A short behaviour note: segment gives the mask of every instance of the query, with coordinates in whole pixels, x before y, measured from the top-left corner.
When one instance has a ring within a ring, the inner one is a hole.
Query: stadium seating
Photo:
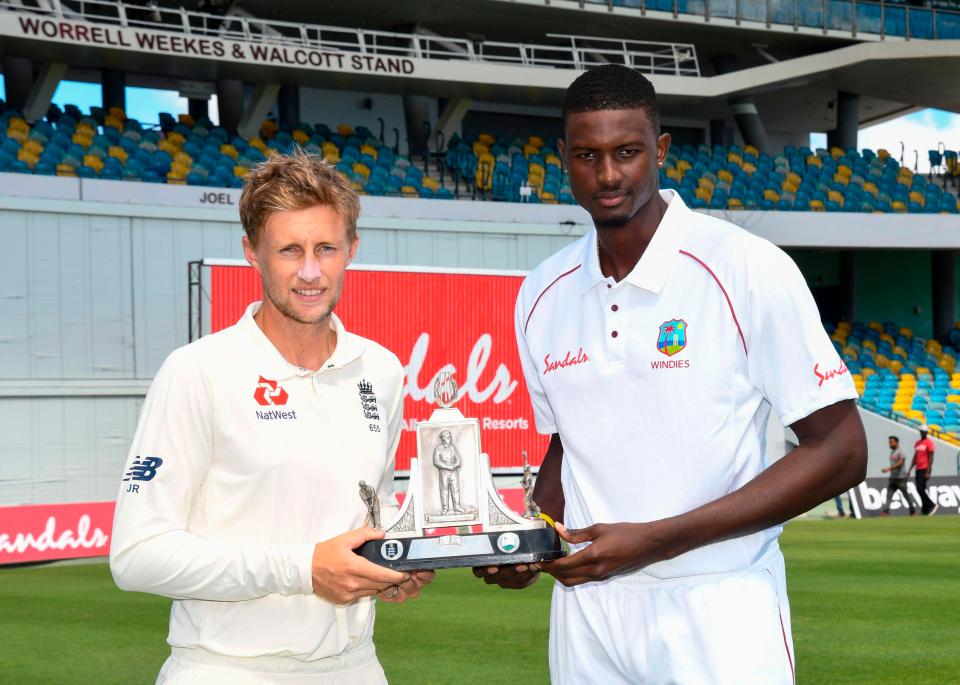
[[[383,144],[369,129],[342,124],[334,129],[325,124],[278,125],[269,119],[262,124],[259,136],[244,140],[205,119],[196,122],[188,115],[159,114],[159,126],[145,127],[116,107],[108,111],[95,107],[86,115],[70,104],[61,111],[53,105],[47,117],[31,125],[17,112],[0,110],[0,171],[215,187],[240,187],[248,169],[274,151],[288,152],[298,145],[334,163],[361,194],[453,199],[450,184],[429,174],[410,158]],[[737,210],[958,213],[958,196],[901,165],[885,150],[817,150],[789,147],[772,157],[752,147],[686,145],[672,148],[661,173],[661,187],[677,189],[687,204],[697,208]],[[469,194],[501,201],[573,204],[574,200],[554,140],[535,136],[511,139],[484,134],[452,137],[442,155],[444,170]],[[956,151],[930,151],[931,162],[943,163],[950,175],[959,172]]]
[[[899,327],[893,322],[841,323],[825,326],[836,348],[841,355],[851,374],[860,396],[860,402],[864,407],[912,425],[928,424],[931,434],[951,443],[960,445],[960,373],[957,368],[958,349],[960,345],[960,322],[949,334],[949,345],[944,346],[936,340],[919,338],[908,328]]]
[[[814,150],[787,146],[782,153],[772,157],[752,147],[686,146],[671,150],[663,170],[662,186],[676,188],[688,204],[696,208],[804,211],[958,213],[957,196],[898,163],[886,150],[859,152],[853,149]]]

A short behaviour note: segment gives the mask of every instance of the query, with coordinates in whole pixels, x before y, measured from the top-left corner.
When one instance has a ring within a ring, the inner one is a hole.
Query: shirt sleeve
[[[187,529],[193,503],[204,486],[213,450],[213,402],[200,366],[188,359],[183,348],[171,354],[157,374],[146,397],[118,495],[109,562],[115,582],[121,589],[153,593],[177,599],[236,601],[254,599],[270,594],[307,594],[312,592],[311,562],[314,544],[278,545],[232,543],[210,540]]]
[[[784,426],[788,426],[820,409],[846,399],[856,399],[858,395],[847,367],[842,361],[823,327],[816,304],[799,269],[786,253],[770,243],[756,239],[757,244],[748,268],[749,302],[747,329],[747,355],[750,380],[772,405]]]
[[[515,307],[515,331],[519,355],[524,377],[533,408],[536,426],[539,433],[546,435],[551,435],[557,432],[555,418],[551,407],[540,381],[540,377],[536,364],[531,356],[527,342],[525,328],[527,313],[524,304],[524,297],[525,287],[521,287]]]

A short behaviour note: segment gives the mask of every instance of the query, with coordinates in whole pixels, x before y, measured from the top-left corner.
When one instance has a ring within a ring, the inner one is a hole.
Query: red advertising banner
[[[85,503],[0,507],[0,565],[90,557],[108,556],[115,506],[114,501]],[[505,488],[498,491],[505,502],[515,511],[522,514],[524,505],[522,488]],[[399,492],[397,498],[401,504],[406,493]]]
[[[522,462],[521,451],[527,449],[532,464],[539,465],[549,440],[537,433],[516,347],[513,320],[514,304],[523,276],[510,274],[421,271],[376,267],[354,267],[347,272],[342,297],[336,311],[348,330],[374,340],[393,351],[405,366],[405,423],[397,458],[397,470],[408,470],[410,458],[416,454],[415,422],[428,419],[434,407],[432,393],[433,378],[443,370],[452,371],[461,389],[458,407],[466,416],[480,420],[482,448],[489,455],[492,468],[517,468]],[[248,303],[262,299],[259,277],[249,265],[211,265],[211,333],[233,324],[240,318]]]
[[[88,557],[105,556],[109,554],[109,545],[115,506],[114,502],[86,503],[8,507],[0,507],[0,565],[5,564]]]

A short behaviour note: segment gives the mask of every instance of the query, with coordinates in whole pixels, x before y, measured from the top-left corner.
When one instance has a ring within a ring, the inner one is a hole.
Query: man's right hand
[[[506,589],[523,589],[530,586],[538,580],[540,573],[539,566],[535,564],[510,565],[485,567],[474,567],[473,572],[476,577],[483,579],[485,583],[499,586]]]
[[[410,574],[396,571],[374,564],[353,551],[365,542],[384,538],[384,531],[365,527],[345,533],[316,545],[312,561],[312,586],[315,594],[336,604],[347,604],[363,597],[373,596],[378,592],[406,583],[410,578]]]

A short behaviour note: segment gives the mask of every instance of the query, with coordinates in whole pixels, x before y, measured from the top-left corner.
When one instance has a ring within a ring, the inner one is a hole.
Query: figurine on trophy
[[[529,462],[527,451],[522,450],[523,468],[521,482],[521,486],[524,492],[524,516],[532,519],[539,518],[541,514],[540,508],[533,499],[533,493],[535,482]]]
[[[487,455],[481,451],[479,421],[475,418],[467,418],[452,405],[457,401],[458,387],[451,374],[445,372],[437,375],[433,387],[437,408],[428,420],[417,423],[417,457],[411,459],[410,478],[406,498],[393,520],[383,524],[385,538],[364,543],[356,552],[375,563],[399,570],[502,565],[552,560],[564,555],[557,532],[542,518],[532,496],[534,480],[525,452],[523,477],[525,512],[522,516],[512,511],[503,501],[495,487]],[[379,527],[379,505],[373,488],[361,482],[360,494],[374,527]],[[469,531],[477,525],[481,532],[437,533],[435,529],[455,527],[462,531]]]
[[[380,528],[380,508],[378,496],[374,487],[361,480],[359,483],[359,492],[361,499],[367,508],[368,513],[364,523],[372,528]]]

